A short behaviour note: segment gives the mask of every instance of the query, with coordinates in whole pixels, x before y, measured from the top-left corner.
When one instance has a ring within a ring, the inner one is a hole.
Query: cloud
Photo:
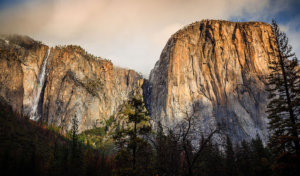
[[[300,57],[300,29],[300,21],[298,20],[300,17],[300,15],[295,16],[295,17],[285,24],[280,24],[279,26],[281,30],[282,31],[286,33],[289,40],[289,44],[293,47],[293,50],[296,54],[296,56]]]
[[[182,27],[195,21],[199,21],[203,19],[240,19],[245,18],[253,20],[268,18],[286,7],[280,0],[273,1],[269,0],[212,0],[208,1],[204,0],[84,0],[28,0],[23,3],[18,3],[13,6],[10,6],[0,11],[0,33],[16,33],[25,34],[51,45],[66,44],[76,44],[81,45],[88,51],[95,55],[104,57],[112,60],[114,64],[124,67],[135,69],[147,76],[157,60],[159,59],[160,53],[171,34],[174,33]]]

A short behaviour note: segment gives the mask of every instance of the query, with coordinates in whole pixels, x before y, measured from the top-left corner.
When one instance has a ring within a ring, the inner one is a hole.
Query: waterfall
[[[38,121],[40,119],[40,115],[37,111],[40,98],[42,90],[42,89],[44,85],[46,74],[45,75],[46,71],[47,61],[51,51],[50,47],[49,47],[45,57],[42,64],[39,75],[37,81],[36,91],[34,91],[34,94],[32,106],[30,114],[30,119],[36,121]]]

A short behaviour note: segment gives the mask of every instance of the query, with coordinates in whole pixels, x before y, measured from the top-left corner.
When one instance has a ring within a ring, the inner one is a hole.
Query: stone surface
[[[36,85],[36,81],[40,70],[40,66],[43,62],[43,58],[48,47],[40,43],[35,41],[28,37],[20,36],[1,36],[0,41],[0,94],[6,101],[10,103],[14,110],[20,114],[28,114],[33,101],[33,96]]]
[[[79,129],[80,131],[98,126],[115,113],[122,104],[129,99],[130,96],[137,94],[142,94],[142,89],[143,79],[139,74],[132,70],[125,69],[114,66],[110,61],[93,56],[87,53],[78,46],[66,46],[51,48],[46,68],[45,83],[42,89],[39,100],[38,113],[45,122],[59,126],[65,130],[71,129],[71,119],[76,116],[79,121]],[[42,85],[38,83],[38,77],[41,71],[42,64],[47,55],[48,46],[24,36],[1,36],[0,43],[0,94],[5,100],[11,104],[16,112],[25,115],[29,117],[36,94],[37,87]]]
[[[109,61],[91,56],[84,52],[81,48],[69,46],[69,47],[60,48],[58,47],[52,50],[49,60],[48,67],[49,71],[46,86],[44,91],[43,110],[43,118],[50,123],[54,124],[67,129],[70,127],[70,121],[75,115],[78,118],[81,130],[87,129],[99,126],[118,110],[119,106],[123,104],[131,96],[142,93],[141,85],[143,84],[143,80],[141,76],[134,71],[121,68],[115,66]]]
[[[265,77],[268,73],[268,59],[272,59],[273,48],[276,47],[273,34],[270,25],[262,22],[254,22],[238,23],[225,21],[209,20],[202,20],[204,21],[194,23],[180,30],[169,39],[161,54],[160,58],[151,72],[149,81],[145,95],[148,99],[146,103],[151,112],[151,116],[156,122],[161,121],[163,125],[172,127],[184,118],[191,116],[198,119],[201,129],[205,131],[212,129],[219,124],[224,128],[226,133],[236,142],[254,137],[258,134],[265,140],[267,133],[265,108],[266,110],[267,94],[265,90]]]

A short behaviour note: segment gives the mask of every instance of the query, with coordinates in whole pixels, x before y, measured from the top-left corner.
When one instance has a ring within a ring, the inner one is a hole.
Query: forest
[[[33,175],[146,175],[245,175],[255,175],[259,174],[268,175],[272,175],[272,165],[273,157],[269,149],[265,147],[259,137],[249,142],[244,141],[239,145],[233,145],[228,137],[221,149],[219,145],[214,144],[209,138],[203,137],[199,142],[201,148],[196,148],[188,142],[189,135],[184,139],[170,130],[166,135],[160,127],[156,133],[151,133],[152,139],[148,139],[146,135],[150,136],[150,130],[148,126],[142,125],[143,119],[128,122],[134,125],[136,122],[136,130],[132,129],[119,130],[113,137],[115,144],[110,144],[110,148],[114,145],[115,150],[107,149],[103,142],[97,145],[90,144],[97,140],[92,138],[96,134],[103,135],[99,130],[95,132],[89,132],[90,136],[78,134],[77,127],[77,120],[74,118],[71,131],[67,135],[62,135],[57,128],[30,121],[13,113],[11,108],[2,102],[0,110],[1,129],[0,138],[1,142],[0,147],[1,175],[17,175],[27,173]],[[194,162],[191,167],[192,160]]]

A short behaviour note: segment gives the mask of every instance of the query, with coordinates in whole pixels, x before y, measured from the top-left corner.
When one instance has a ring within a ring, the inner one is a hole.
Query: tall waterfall
[[[34,94],[32,106],[30,114],[30,119],[36,121],[38,121],[40,118],[40,116],[37,111],[40,98],[42,90],[42,89],[44,85],[46,74],[45,75],[46,71],[47,61],[51,51],[50,47],[49,47],[45,57],[42,64],[39,75],[37,81],[37,85],[35,89]]]

